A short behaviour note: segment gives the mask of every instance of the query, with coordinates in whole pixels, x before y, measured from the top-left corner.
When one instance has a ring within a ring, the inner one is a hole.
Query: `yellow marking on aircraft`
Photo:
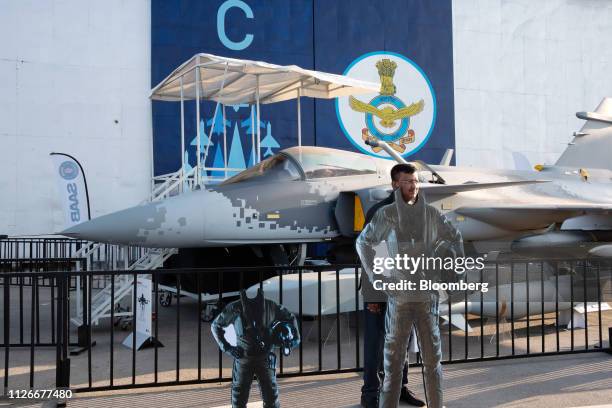
[[[358,195],[354,195],[354,231],[357,232],[363,230],[365,222],[365,218],[361,201]]]

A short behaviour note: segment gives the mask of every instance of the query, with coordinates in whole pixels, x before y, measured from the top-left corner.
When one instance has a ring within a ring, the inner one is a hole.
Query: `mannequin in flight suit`
[[[401,168],[398,179],[399,188],[395,192],[395,202],[379,209],[372,220],[359,235],[356,244],[357,251],[370,281],[380,280],[390,283],[399,282],[405,280],[415,282],[418,289],[420,280],[440,281],[444,273],[440,271],[430,271],[421,269],[410,271],[393,268],[384,275],[375,275],[373,266],[376,255],[375,247],[383,242],[386,246],[389,258],[394,258],[398,255],[415,258],[420,257],[430,257],[463,256],[463,246],[460,233],[436,208],[426,203],[424,196],[418,194],[419,182],[415,167],[408,164],[397,164]],[[405,361],[407,343],[413,323],[416,329],[424,367],[426,396],[428,401],[428,407],[442,408],[442,391],[441,342],[438,324],[438,291],[430,291],[418,290],[387,290],[388,303],[385,319],[384,369],[385,375],[379,402],[381,408],[397,407],[401,388],[402,369]]]
[[[258,289],[256,297],[249,299],[244,291],[240,291],[240,299],[228,304],[212,323],[211,328],[214,337],[222,351],[234,357],[234,362],[232,372],[232,408],[246,408],[253,377],[257,376],[264,408],[276,408],[280,406],[278,399],[278,390],[275,373],[276,363],[276,356],[273,352],[273,347],[280,347],[284,355],[289,355],[290,351],[299,345],[300,337],[295,316],[282,306],[271,300],[264,298],[262,290]],[[233,324],[237,340],[237,345],[231,345],[225,337],[225,329]]]

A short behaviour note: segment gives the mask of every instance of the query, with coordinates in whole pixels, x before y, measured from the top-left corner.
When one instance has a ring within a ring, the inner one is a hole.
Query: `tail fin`
[[[525,155],[525,154],[518,152],[513,152],[512,155],[514,162],[515,170],[532,170],[533,168],[529,160]]]
[[[594,112],[577,112],[576,116],[587,121],[579,131],[574,133],[574,138],[554,165],[561,166],[587,168],[595,168],[612,170],[612,137],[612,98],[606,97],[602,101]]]

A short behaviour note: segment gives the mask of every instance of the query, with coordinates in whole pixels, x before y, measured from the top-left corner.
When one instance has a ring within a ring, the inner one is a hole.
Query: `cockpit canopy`
[[[283,151],[292,157],[295,161],[299,163],[306,179],[312,179],[332,177],[351,176],[371,174],[376,174],[377,170],[376,163],[370,158],[364,155],[356,153],[320,147],[292,147]]]
[[[360,154],[319,147],[291,147],[271,157],[225,181],[223,184],[231,184],[248,180],[260,182],[290,181],[304,179],[312,179],[373,174],[377,172],[376,163],[370,158]]]
[[[222,185],[230,184],[247,181],[266,182],[291,181],[302,179],[302,175],[298,167],[291,158],[284,154],[279,153],[247,169],[223,182]]]

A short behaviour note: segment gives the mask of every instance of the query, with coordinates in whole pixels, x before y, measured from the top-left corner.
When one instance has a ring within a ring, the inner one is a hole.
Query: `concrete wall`
[[[505,168],[514,168],[513,152],[521,153],[534,165],[538,163],[554,163],[572,138],[572,132],[579,129],[583,122],[575,117],[575,111],[593,111],[604,96],[612,96],[612,48],[609,43],[612,36],[612,2],[596,0],[454,0],[453,5],[453,21],[456,151],[457,165]]]
[[[87,175],[93,217],[137,203],[146,198],[150,187],[151,147],[151,110],[148,95],[150,88],[150,5],[148,0],[0,0],[0,175],[0,234],[43,234],[61,230],[63,226],[63,215],[59,209],[55,180],[48,154],[53,151],[70,153],[79,159]]]

